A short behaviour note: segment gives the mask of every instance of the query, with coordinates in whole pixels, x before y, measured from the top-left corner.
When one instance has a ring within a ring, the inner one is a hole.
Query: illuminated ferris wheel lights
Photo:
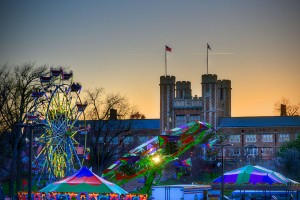
[[[44,132],[37,137],[40,144],[39,151],[36,151],[35,160],[39,167],[38,172],[38,185],[43,180],[47,180],[49,183],[62,178],[66,175],[69,175],[81,167],[85,159],[77,154],[75,147],[79,144],[75,139],[75,135],[81,131],[86,129],[85,122],[79,131],[75,125],[78,119],[81,117],[85,120],[84,111],[88,104],[81,103],[79,93],[82,87],[79,83],[72,83],[73,71],[66,72],[63,68],[59,67],[60,68],[51,68],[49,72],[40,77],[40,88],[35,90],[31,96],[35,99],[36,111],[40,113],[39,120],[43,117],[43,121],[47,126]],[[84,152],[86,148],[86,135],[84,138]]]

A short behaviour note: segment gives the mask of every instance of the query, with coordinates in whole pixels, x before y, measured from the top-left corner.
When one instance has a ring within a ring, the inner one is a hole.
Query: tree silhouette
[[[280,101],[279,99],[274,105],[274,112],[276,115],[291,116],[298,116],[300,114],[299,111],[300,103],[296,104],[292,104],[289,99],[285,98],[287,97],[282,97]],[[285,109],[285,112],[281,110],[284,109]]]
[[[132,119],[142,119],[146,117],[138,111],[137,112],[136,106],[131,106],[127,98],[119,94],[105,94],[104,88],[96,88],[92,90],[88,90],[86,100],[88,104],[86,114],[90,127],[90,137],[91,149],[92,165],[96,167],[98,174],[102,174],[102,171],[110,165],[114,160],[113,158],[118,156],[122,152],[126,152],[136,146],[137,139],[132,129]]]
[[[0,145],[4,147],[4,151],[1,151],[0,156],[1,161],[0,167],[9,173],[9,196],[14,196],[14,185],[16,182],[16,190],[20,190],[22,174],[21,167],[21,153],[23,148],[26,135],[26,132],[16,128],[15,124],[26,122],[26,114],[32,111],[34,105],[34,101],[31,97],[32,92],[39,80],[41,74],[46,70],[47,66],[40,66],[36,67],[33,63],[25,63],[27,64],[12,66],[4,65],[0,66],[0,132],[1,136]]]

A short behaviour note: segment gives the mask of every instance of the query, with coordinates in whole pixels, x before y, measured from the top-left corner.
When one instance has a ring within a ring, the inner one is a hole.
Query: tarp
[[[298,183],[295,181],[291,180],[287,178],[283,175],[277,172],[275,172],[266,168],[259,166],[246,165],[246,166],[224,173],[224,183],[227,184],[254,184],[252,185],[259,184],[282,184],[286,185],[289,183]],[[214,184],[223,182],[222,181],[222,176],[220,176],[212,182]]]
[[[78,172],[71,176],[61,180],[53,183],[40,190],[40,192],[46,192],[44,193],[55,192],[72,192],[77,193],[81,192],[96,193],[115,193],[120,195],[121,194],[127,194],[127,192],[117,185],[106,180],[98,176],[91,171],[87,168],[86,167],[82,167]]]

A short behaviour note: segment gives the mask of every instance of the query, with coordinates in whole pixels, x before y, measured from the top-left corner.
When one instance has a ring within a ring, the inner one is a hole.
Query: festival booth
[[[35,200],[46,199],[57,200],[55,199],[68,200],[78,199],[83,200],[146,200],[148,195],[136,194],[130,194],[117,185],[106,180],[98,176],[91,171],[87,168],[83,166],[78,172],[71,176],[50,184],[38,192],[33,192],[32,196]],[[25,200],[28,194],[19,192],[19,199]]]
[[[300,184],[297,182],[290,179],[279,173],[257,165],[256,166],[248,165],[243,167],[224,173],[223,178],[224,176],[224,188],[227,190],[255,190],[272,191],[300,191]],[[222,185],[222,175],[212,182],[212,189],[216,190],[220,190]]]

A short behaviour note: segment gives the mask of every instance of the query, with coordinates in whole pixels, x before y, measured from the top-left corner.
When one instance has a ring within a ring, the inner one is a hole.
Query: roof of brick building
[[[300,128],[300,116],[273,116],[269,117],[232,117],[220,118],[220,120],[218,126],[221,127],[292,127],[299,126]]]
[[[131,129],[159,129],[160,125],[160,120],[158,119],[131,119],[129,120],[108,120],[110,121],[105,120],[101,121],[93,120],[86,120],[86,124],[89,124],[98,127],[100,126],[101,127],[105,124],[109,123],[109,129],[116,129],[120,128],[120,126],[124,127],[122,128],[130,126]],[[105,129],[106,125],[102,128]]]

